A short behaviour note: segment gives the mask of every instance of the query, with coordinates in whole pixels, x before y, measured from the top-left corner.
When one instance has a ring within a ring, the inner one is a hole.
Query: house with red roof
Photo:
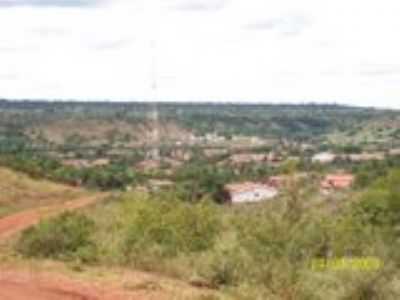
[[[351,188],[350,187],[354,184],[355,180],[355,176],[351,174],[329,174],[331,175],[326,175],[324,179],[322,180],[320,185],[322,190],[325,191],[338,190]]]

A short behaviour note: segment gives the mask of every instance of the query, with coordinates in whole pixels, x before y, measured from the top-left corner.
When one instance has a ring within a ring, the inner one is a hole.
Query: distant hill
[[[143,143],[149,143],[154,136],[155,129],[158,133],[157,138],[161,141],[173,142],[178,141],[185,143],[190,141],[195,136],[204,136],[208,134],[216,134],[229,140],[235,136],[254,136],[264,138],[311,140],[326,138],[332,141],[340,140],[344,137],[355,137],[358,132],[375,124],[379,134],[396,134],[399,128],[400,112],[396,111],[335,105],[319,105],[315,104],[293,105],[248,104],[182,103],[108,102],[71,102],[21,101],[11,101],[1,100],[0,105],[0,143],[13,137],[13,143],[17,143],[26,138],[35,143],[100,145],[113,143],[118,146],[130,146]],[[379,130],[380,126],[386,128],[391,130]],[[153,121],[155,116],[158,116],[157,122]]]

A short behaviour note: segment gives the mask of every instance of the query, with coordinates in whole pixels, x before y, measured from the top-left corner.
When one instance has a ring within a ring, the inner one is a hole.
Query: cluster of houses
[[[244,182],[227,184],[224,188],[226,196],[228,202],[233,204],[248,203],[256,203],[272,199],[279,195],[282,189],[290,183],[290,177],[286,176],[273,176],[263,182]],[[355,181],[355,175],[344,173],[339,174],[327,174],[320,182],[320,189],[323,194],[328,194],[335,191],[348,189],[352,187]],[[302,177],[308,176],[304,174],[300,174],[293,179],[297,180]]]
[[[254,182],[249,181],[236,183],[232,183],[225,185],[224,190],[227,202],[232,203],[254,203],[264,201],[275,198],[291,183],[290,179],[295,177],[281,176],[273,176],[265,180]],[[151,158],[145,159],[134,166],[134,168],[145,172],[152,171],[159,169],[165,169],[172,173],[186,162],[191,159],[194,154],[189,151],[175,148],[168,158],[157,159]],[[323,152],[314,155],[311,159],[313,163],[327,164],[332,163],[337,160],[343,160],[355,162],[376,161],[384,160],[387,155],[400,155],[400,150],[393,150],[387,153],[380,152],[374,153],[346,154],[336,154],[329,152]],[[221,163],[227,162],[233,166],[237,166],[249,163],[253,163],[277,165],[283,161],[283,157],[273,152],[267,153],[256,153],[242,152],[232,154]],[[336,191],[349,189],[354,185],[355,179],[354,175],[346,173],[340,173],[336,174],[329,174],[320,180],[318,184],[322,194],[329,194]],[[90,161],[81,159],[69,159],[62,162],[65,166],[72,166],[78,168],[83,168],[108,165],[111,162],[107,159],[99,159]],[[218,149],[208,148],[203,150],[206,157],[210,157],[229,154],[229,149]],[[153,180],[149,182],[150,186],[155,188],[156,190],[172,186],[174,182],[168,181]],[[297,176],[308,178],[308,174],[302,174]]]
[[[329,152],[324,152],[316,154],[312,158],[312,162],[316,163],[327,164],[331,163],[337,160],[341,160],[355,162],[377,161],[381,161],[385,159],[387,155],[391,156],[395,156],[400,155],[400,150],[396,149],[392,149],[388,153],[380,152],[370,153],[348,154],[336,154]]]

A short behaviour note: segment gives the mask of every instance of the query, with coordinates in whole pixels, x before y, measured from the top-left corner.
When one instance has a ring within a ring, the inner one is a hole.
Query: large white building
[[[316,163],[320,163],[324,164],[331,163],[336,159],[336,155],[332,153],[328,152],[322,152],[324,153],[319,153],[313,156],[312,158],[312,162]]]
[[[225,190],[227,194],[229,202],[234,203],[232,204],[239,203],[252,203],[259,202],[273,198],[278,195],[278,190],[275,188],[265,184],[252,182],[246,182],[240,183],[229,184],[225,186]]]

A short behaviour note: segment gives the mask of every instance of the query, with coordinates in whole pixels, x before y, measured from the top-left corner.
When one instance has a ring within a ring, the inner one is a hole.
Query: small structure
[[[66,159],[68,160],[64,160],[60,163],[64,166],[71,167],[78,169],[88,168],[93,167],[99,167],[108,165],[110,162],[110,160],[108,159],[97,159],[92,161],[84,159]]]
[[[312,151],[315,147],[311,144],[303,143],[300,145],[300,149],[303,151]]]
[[[136,168],[142,171],[147,172],[159,169],[161,165],[161,164],[160,160],[157,160],[150,159],[142,161],[136,165]]]
[[[268,177],[267,183],[266,181],[267,185],[268,185],[275,188],[280,189],[283,187],[287,184],[288,178],[287,176],[273,176],[269,178]]]
[[[400,148],[395,148],[397,149],[393,149],[389,150],[389,153],[387,153],[391,156],[400,156]]]
[[[279,190],[284,188],[293,183],[298,182],[304,179],[306,179],[310,176],[306,173],[295,173],[297,174],[289,175],[270,176],[265,182],[267,185],[275,188]]]
[[[279,163],[283,161],[283,160],[282,156],[279,155],[274,152],[270,152],[267,156],[267,161],[268,161],[272,163]]]
[[[378,152],[376,153],[370,153],[350,154],[344,154],[339,156],[340,159],[353,162],[360,162],[384,160],[385,158],[385,153]]]
[[[359,154],[355,154],[345,155],[344,158],[349,160],[353,162],[357,162],[376,161],[380,161],[385,159],[385,154],[383,153],[363,153]]]
[[[110,160],[108,159],[102,158],[104,159],[97,159],[91,162],[90,165],[93,167],[98,167],[105,166],[110,164]]]
[[[228,154],[228,150],[226,149],[215,149],[209,148],[211,149],[205,149],[204,151],[204,155],[208,158],[214,157],[216,156],[220,156]]]
[[[331,163],[336,159],[336,155],[332,153],[328,152],[322,152],[324,153],[319,153],[313,156],[312,158],[312,162],[315,163],[327,164]]]
[[[188,161],[192,159],[192,155],[190,151],[186,151],[182,149],[174,149],[171,154],[171,158],[178,160],[184,161]]]
[[[254,162],[260,162],[258,163],[267,162],[268,160],[268,155],[262,154],[255,154],[244,153],[240,154],[236,154],[232,155],[229,159],[232,164],[244,164]]]
[[[173,182],[169,180],[164,180],[152,179],[148,181],[148,186],[151,191],[157,191],[170,188],[174,185],[174,182]]]
[[[225,142],[226,140],[227,139],[223,136],[221,136],[216,133],[207,133],[205,136],[205,140],[208,142],[212,143],[216,143]]]
[[[61,164],[66,167],[72,167],[78,169],[80,169],[90,167],[90,165],[89,161],[82,159],[69,159],[61,161]]]
[[[325,191],[337,190],[346,189],[350,188],[353,184],[355,180],[355,176],[351,174],[336,174],[334,175],[327,175],[322,181],[320,185],[322,190]]]
[[[278,194],[278,190],[275,188],[268,185],[262,183],[250,182],[245,182],[241,183],[235,183],[226,185],[224,189],[227,195],[227,200],[231,203],[235,204],[242,203],[255,203],[267,200],[276,197]]]
[[[183,162],[180,161],[175,159],[169,158],[163,158],[161,162],[163,163],[161,164],[164,164],[169,165],[167,166],[175,170],[176,169],[180,168],[181,166],[182,168]]]

